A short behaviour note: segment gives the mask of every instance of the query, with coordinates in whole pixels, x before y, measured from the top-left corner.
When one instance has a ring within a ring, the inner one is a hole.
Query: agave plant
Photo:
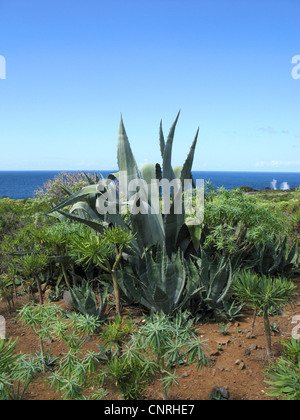
[[[165,247],[169,257],[179,248],[186,252],[193,245],[197,248],[199,244],[201,231],[198,226],[188,224],[185,219],[185,207],[183,203],[181,211],[176,211],[176,197],[174,191],[171,195],[169,212],[164,213],[160,207],[155,209],[148,192],[151,185],[153,193],[156,181],[157,188],[154,195],[161,197],[161,189],[158,184],[162,177],[170,182],[180,180],[182,186],[185,179],[191,179],[191,172],[198,135],[198,129],[186,160],[182,167],[172,168],[171,161],[174,136],[179,113],[171,127],[167,140],[165,141],[161,122],[159,132],[159,140],[162,159],[162,165],[156,164],[146,164],[139,170],[126,133],[122,118],[120,122],[118,141],[118,152],[117,152],[119,172],[109,175],[107,181],[111,182],[102,189],[97,184],[92,184],[71,195],[49,212],[54,215],[66,217],[88,225],[97,231],[102,232],[104,228],[111,224],[133,231],[135,235],[132,240],[131,248],[133,252],[137,253],[141,256],[144,250],[154,245],[160,244]],[[109,186],[119,182],[126,173],[126,184],[133,180],[137,181],[140,188],[139,192],[140,204],[144,210],[135,214],[131,213],[126,221],[122,216],[123,210],[122,205],[128,205],[134,197],[136,191],[126,191],[126,201],[121,197],[117,188],[113,199],[109,194]],[[115,212],[98,213],[97,205],[100,197],[104,198],[105,194],[108,198],[107,206],[115,205]],[[176,194],[182,194],[181,189]]]
[[[193,306],[190,311],[197,314],[198,317],[206,317],[207,315],[212,313],[213,317],[223,316],[224,313],[229,313],[231,307],[230,302],[232,294],[231,288],[236,270],[232,268],[231,260],[223,256],[210,256],[201,247],[200,252],[200,258],[195,259],[200,275],[200,285],[202,289],[201,295],[196,299],[193,300]]]
[[[140,263],[139,267],[135,270],[132,265],[127,265],[123,269],[118,271],[118,282],[122,290],[127,297],[133,301],[139,303],[153,312],[163,312],[168,315],[180,309],[186,309],[190,300],[201,291],[199,273],[193,262],[184,259],[180,250],[175,253],[169,258],[165,248],[157,249],[155,255],[152,250],[146,251]]]
[[[100,299],[100,305],[98,306],[97,300],[94,292],[88,282],[83,281],[82,285],[70,289],[70,291],[74,307],[78,311],[83,314],[93,316],[102,322],[103,322],[108,318],[105,314],[106,309],[107,305],[107,290],[103,294],[99,293]]]
[[[257,262],[254,268],[256,272],[266,275],[279,275],[283,277],[291,277],[300,272],[300,259],[298,251],[298,243],[296,242],[290,247],[288,243],[288,239],[287,237],[282,240],[280,240],[266,244],[257,244],[254,249],[251,257]]]

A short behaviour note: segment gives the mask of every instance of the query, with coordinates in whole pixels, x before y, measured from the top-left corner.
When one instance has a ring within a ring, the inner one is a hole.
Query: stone
[[[211,358],[212,357],[215,356],[219,356],[220,354],[220,352],[218,351],[214,351],[210,353]]]
[[[230,338],[222,338],[218,339],[218,345],[227,345],[231,342]]]
[[[253,343],[249,346],[249,350],[252,351],[257,350],[258,347],[257,344]]]
[[[73,308],[73,303],[72,299],[71,294],[68,290],[65,290],[63,294],[63,300],[66,305],[72,308]]]
[[[238,365],[238,369],[241,370],[245,369],[246,368],[246,364],[245,366],[244,362],[242,362]]]
[[[212,391],[210,395],[216,398],[222,397],[220,398],[227,400],[230,398],[230,394],[226,387],[221,387],[215,386]]]

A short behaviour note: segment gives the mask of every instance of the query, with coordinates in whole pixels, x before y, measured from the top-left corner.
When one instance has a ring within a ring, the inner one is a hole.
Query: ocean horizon
[[[241,187],[250,187],[256,189],[263,189],[267,188],[288,190],[300,187],[300,172],[266,172],[210,171],[192,171],[193,179],[204,179],[205,182],[208,181],[217,188],[223,187],[228,190]],[[52,179],[61,172],[82,172],[80,171],[44,171],[35,170],[31,171],[0,171],[0,197],[8,197],[14,199],[23,199],[32,198],[35,196],[34,192],[44,185],[47,181]],[[88,170],[84,172],[96,173],[100,173],[106,178],[110,173],[117,172],[117,170],[110,170],[98,171]]]

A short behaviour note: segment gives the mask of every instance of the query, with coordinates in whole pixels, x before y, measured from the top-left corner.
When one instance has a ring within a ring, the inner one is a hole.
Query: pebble
[[[253,343],[254,344],[250,344],[249,349],[250,351],[257,350],[258,347],[257,344]]]
[[[238,369],[241,370],[245,369],[246,368],[246,364],[245,366],[244,362],[242,362],[238,365]]]

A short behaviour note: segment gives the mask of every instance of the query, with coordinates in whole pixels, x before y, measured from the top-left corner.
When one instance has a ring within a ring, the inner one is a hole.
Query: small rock
[[[245,369],[246,368],[246,364],[245,366],[244,362],[242,362],[238,365],[238,369],[241,370]]]
[[[65,290],[63,294],[63,300],[66,305],[72,308],[73,307],[73,303],[72,299],[71,294],[68,290]]]
[[[248,356],[252,353],[251,352],[250,349],[246,349],[243,354],[243,355]]]
[[[223,366],[219,366],[218,368],[220,371],[224,371],[225,369]]]
[[[252,351],[257,350],[258,347],[257,344],[254,343],[249,346],[249,350]]]
[[[191,375],[191,371],[190,370],[188,371],[183,372],[183,373],[182,377],[187,377]]]
[[[239,365],[242,361],[243,360],[238,359],[235,361],[235,365]]]
[[[231,342],[230,338],[226,338],[222,339],[222,338],[218,340],[218,345],[226,345],[230,343]]]
[[[228,400],[230,397],[229,391],[225,387],[221,387],[215,386],[212,391],[211,394],[211,396],[218,398],[220,397],[226,400]]]

